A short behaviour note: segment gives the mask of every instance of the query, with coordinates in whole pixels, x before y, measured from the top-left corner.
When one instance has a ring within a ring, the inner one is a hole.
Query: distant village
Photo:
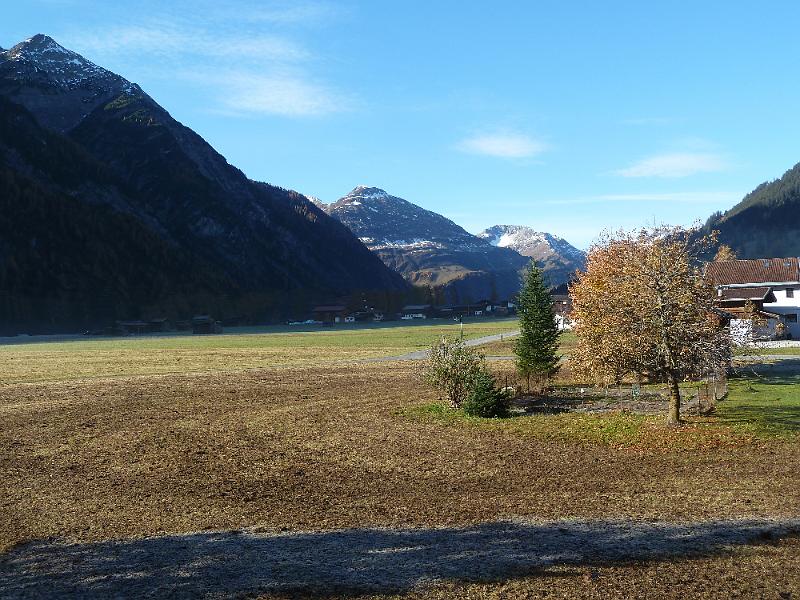
[[[800,339],[800,258],[790,257],[709,262],[706,268],[706,275],[714,284],[717,296],[716,305],[735,342],[740,343],[786,339]],[[432,304],[407,304],[398,312],[391,312],[368,306],[354,309],[341,302],[319,304],[311,308],[304,319],[286,322],[290,326],[308,326],[317,325],[327,327],[356,323],[442,319],[458,320],[515,316],[517,308],[514,299],[499,301],[484,299],[473,303],[436,305]],[[139,335],[172,331],[185,331],[200,335],[222,333],[225,327],[234,327],[247,324],[238,319],[217,320],[211,315],[196,315],[192,319],[173,321],[163,318],[147,320],[116,321],[116,326],[86,333],[97,335]],[[554,294],[552,298],[555,318],[561,330],[572,329],[571,312],[572,303],[569,294]]]

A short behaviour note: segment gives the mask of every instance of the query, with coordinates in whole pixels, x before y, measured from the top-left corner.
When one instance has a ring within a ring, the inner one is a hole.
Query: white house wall
[[[800,282],[755,282],[751,283],[729,284],[721,287],[729,289],[760,287],[771,287],[777,302],[764,303],[764,310],[773,313],[783,315],[786,327],[786,332],[791,335],[792,339],[800,339],[800,317]],[[794,290],[794,297],[787,297],[787,289]],[[793,314],[795,322],[790,322]]]
[[[771,287],[777,302],[765,303],[764,310],[777,314],[784,315],[784,319],[786,323],[787,333],[791,333],[793,339],[800,339],[800,323],[796,322],[800,319],[800,285],[795,287],[789,286],[783,286]],[[794,297],[787,297],[787,289],[794,289]],[[795,322],[791,322],[786,317],[793,314]]]
[[[733,342],[740,345],[749,344],[755,341],[762,341],[776,339],[778,320],[771,318],[766,320],[765,324],[755,327],[753,321],[748,319],[731,319],[729,327],[730,335]]]

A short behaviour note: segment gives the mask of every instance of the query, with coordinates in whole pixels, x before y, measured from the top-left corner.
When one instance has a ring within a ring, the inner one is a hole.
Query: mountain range
[[[533,258],[555,287],[566,282],[585,263],[585,254],[560,238],[522,226],[496,225],[475,236],[445,217],[374,187],[359,186],[332,204],[272,185],[249,179],[192,130],[177,121],[139,86],[67,49],[41,33],[0,54],[0,333],[71,330],[111,323],[116,319],[179,318],[209,312],[220,318],[238,316],[261,321],[303,315],[314,302],[375,297],[388,306],[424,298],[440,303],[509,298],[519,290],[521,273]]]
[[[533,257],[551,278],[551,284],[555,286],[567,281],[575,269],[583,264],[583,253],[559,238],[545,234],[539,234],[528,228],[505,226],[517,233],[518,247],[494,239],[488,231],[475,236],[445,217],[375,187],[359,186],[329,206],[317,201],[329,214],[342,222],[389,267],[400,273],[412,284],[436,289],[439,301],[450,302],[474,301],[483,298],[507,299],[519,290],[521,273]]]
[[[387,267],[342,225],[300,194],[250,179],[230,164],[197,134],[174,119],[137,85],[94,64],[41,34],[0,53],[0,196],[3,206],[0,222],[0,329],[30,331],[83,327],[112,319],[186,315],[212,310],[219,315],[249,313],[263,318],[283,315],[292,306],[317,298],[367,291],[404,292],[408,286],[399,275]]]

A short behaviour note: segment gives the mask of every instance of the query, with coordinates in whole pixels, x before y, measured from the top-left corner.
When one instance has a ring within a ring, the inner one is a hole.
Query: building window
[[[789,298],[793,298],[794,296],[794,289],[792,288],[787,288],[786,291],[786,297]]]
[[[785,314],[785,319],[787,323],[797,323],[798,321],[798,315],[795,313]]]

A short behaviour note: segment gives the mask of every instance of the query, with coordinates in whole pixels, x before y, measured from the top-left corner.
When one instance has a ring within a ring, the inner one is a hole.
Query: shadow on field
[[[756,424],[769,430],[788,432],[800,431],[800,406],[759,406],[739,406],[728,408],[719,414],[719,421],[723,424]]]
[[[800,389],[800,360],[779,361],[773,364],[757,365],[752,369],[753,374],[730,378],[732,382],[738,382],[741,386],[737,394],[739,401],[733,404],[726,402],[719,414],[721,422],[744,424],[756,423],[763,427],[790,432],[800,430],[800,394],[796,390]]]
[[[286,594],[305,592],[317,595],[356,595],[379,592],[403,592],[429,580],[450,580],[488,582],[535,574],[552,564],[581,566],[708,555],[727,547],[800,534],[800,519],[790,521],[764,520],[717,521],[688,524],[617,521],[561,521],[537,523],[506,521],[459,528],[390,530],[367,529],[285,534],[268,534],[252,532],[210,532],[121,541],[79,544],[39,541],[20,546],[2,557],[0,564],[0,596],[5,597],[68,597],[94,598],[156,596],[183,597],[243,595],[268,592]]]
[[[742,377],[747,378],[749,374],[754,373],[762,376],[777,377],[781,377],[787,380],[794,380],[795,383],[800,377],[800,357],[773,355],[755,357],[755,362],[748,361],[738,365],[737,370],[740,372]]]

